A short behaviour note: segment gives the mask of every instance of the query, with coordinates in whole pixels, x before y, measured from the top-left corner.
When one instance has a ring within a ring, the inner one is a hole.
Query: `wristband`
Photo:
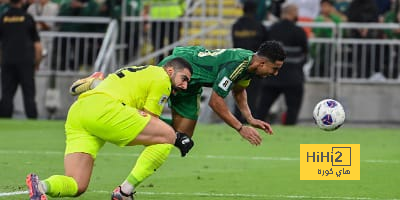
[[[242,130],[243,126],[243,124],[241,124],[241,126],[236,130],[239,132]]]

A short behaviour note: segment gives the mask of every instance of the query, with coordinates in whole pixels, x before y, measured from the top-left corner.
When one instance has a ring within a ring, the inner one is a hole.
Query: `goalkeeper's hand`
[[[174,145],[179,148],[180,152],[181,152],[181,156],[184,157],[191,149],[194,145],[194,143],[192,139],[188,136],[185,134],[180,132],[176,132],[176,135],[177,137]]]

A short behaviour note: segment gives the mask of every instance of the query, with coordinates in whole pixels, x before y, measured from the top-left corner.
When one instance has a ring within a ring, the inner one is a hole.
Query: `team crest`
[[[159,101],[159,105],[162,105],[166,103],[168,99],[168,96],[166,95],[162,95],[162,96]]]

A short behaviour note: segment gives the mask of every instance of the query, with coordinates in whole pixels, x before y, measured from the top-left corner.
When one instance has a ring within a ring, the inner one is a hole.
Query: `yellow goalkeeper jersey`
[[[97,86],[95,88],[84,93],[78,97],[81,98],[94,94],[105,94],[114,98],[124,104],[141,110],[145,109],[159,116],[162,112],[164,106],[171,92],[171,82],[170,78],[164,69],[165,68],[149,65],[147,66],[134,66],[122,68],[116,72],[109,75]]]

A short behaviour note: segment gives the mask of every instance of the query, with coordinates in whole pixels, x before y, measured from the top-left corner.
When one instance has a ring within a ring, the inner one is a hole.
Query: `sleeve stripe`
[[[233,72],[230,76],[229,79],[231,80],[235,80],[245,69],[248,63],[247,59],[246,61],[243,61]]]

